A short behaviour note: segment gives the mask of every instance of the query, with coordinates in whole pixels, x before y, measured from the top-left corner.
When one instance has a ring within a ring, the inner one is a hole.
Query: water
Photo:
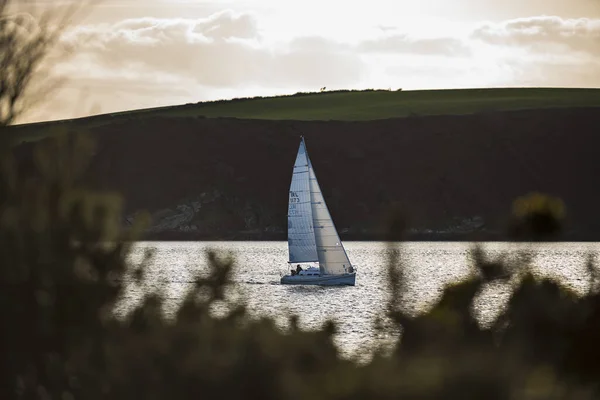
[[[377,242],[345,242],[349,258],[358,268],[356,287],[328,287],[279,285],[280,274],[288,272],[287,255],[287,242],[149,242],[138,244],[132,256],[132,262],[138,262],[146,248],[156,248],[156,254],[147,271],[150,283],[145,289],[130,287],[119,310],[126,311],[140,299],[144,290],[164,289],[167,300],[165,311],[168,315],[176,310],[196,274],[208,271],[205,253],[208,248],[233,252],[236,258],[235,284],[247,301],[251,313],[256,316],[268,315],[276,319],[281,326],[285,326],[287,314],[292,313],[299,315],[300,326],[307,328],[318,328],[329,318],[336,320],[340,330],[334,339],[342,354],[349,356],[391,338],[380,336],[373,326],[376,317],[383,312],[390,293],[387,281],[386,265],[389,253],[388,244]],[[401,246],[408,286],[402,297],[402,306],[409,312],[416,313],[424,311],[436,303],[445,285],[467,277],[473,272],[470,257],[472,244],[452,242],[410,242]],[[522,250],[534,255],[533,262],[535,271],[542,275],[553,277],[579,293],[584,293],[588,287],[585,263],[588,254],[597,250],[599,243],[558,243],[530,244],[486,243],[482,245],[488,257],[497,257],[501,252]],[[511,290],[510,285],[487,286],[475,302],[473,312],[483,326],[492,321],[507,301]]]

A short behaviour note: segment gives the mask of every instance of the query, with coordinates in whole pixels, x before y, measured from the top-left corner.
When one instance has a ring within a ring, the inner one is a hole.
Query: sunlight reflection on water
[[[285,317],[291,313],[298,314],[300,326],[307,328],[319,328],[328,317],[337,321],[339,332],[334,340],[346,356],[381,342],[385,339],[378,334],[373,325],[375,318],[383,312],[390,292],[387,283],[386,265],[389,253],[388,244],[380,242],[345,242],[349,259],[359,268],[355,287],[324,287],[279,285],[280,275],[288,271],[287,256],[287,242],[144,242],[137,245],[132,255],[132,262],[138,262],[147,248],[156,248],[156,254],[147,271],[148,283],[144,289],[131,285],[117,312],[125,312],[141,299],[144,292],[161,289],[167,298],[165,313],[174,313],[197,273],[206,273],[208,269],[204,251],[210,248],[233,253],[236,257],[235,286],[247,301],[251,313],[257,316],[267,315],[275,318],[280,326],[285,326]],[[404,308],[413,313],[421,312],[432,306],[438,300],[445,285],[467,277],[472,271],[469,255],[473,244],[461,242],[403,242],[401,249],[407,282],[407,286],[401,300]],[[484,250],[489,257],[494,257],[505,251],[523,250],[535,254],[533,261],[534,268],[539,274],[554,277],[578,293],[584,293],[588,286],[585,264],[587,254],[597,251],[598,243],[546,243],[540,244],[484,243]],[[473,311],[483,325],[494,319],[510,295],[510,285],[495,284],[487,286],[475,301]]]

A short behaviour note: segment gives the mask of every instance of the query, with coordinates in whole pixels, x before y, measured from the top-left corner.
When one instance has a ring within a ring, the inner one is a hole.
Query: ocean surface
[[[142,288],[131,285],[116,312],[126,312],[141,299],[144,292],[161,289],[167,298],[165,312],[168,316],[175,311],[192,283],[195,275],[207,273],[206,249],[211,249],[235,255],[236,265],[234,276],[235,288],[246,301],[253,316],[272,316],[283,329],[286,325],[287,315],[293,313],[299,316],[300,325],[305,328],[318,328],[330,317],[339,323],[335,341],[342,354],[347,357],[394,339],[388,335],[383,335],[374,328],[375,319],[384,312],[390,293],[387,281],[387,264],[390,244],[379,242],[344,242],[350,260],[358,269],[355,287],[328,287],[280,285],[279,280],[282,274],[289,273],[287,254],[287,242],[144,242],[136,245],[131,259],[133,263],[139,263],[147,248],[155,248],[155,254],[147,269],[148,284]],[[473,272],[471,257],[473,244],[458,242],[407,242],[399,246],[406,276],[407,287],[399,300],[402,307],[412,313],[423,312],[436,303],[445,285],[468,277]],[[519,251],[531,255],[534,270],[541,275],[552,277],[582,294],[589,286],[585,265],[587,255],[600,249],[600,243],[494,243],[481,243],[488,257],[495,258],[507,251],[514,256]],[[507,301],[511,292],[511,284],[488,285],[473,304],[473,312],[484,326],[495,318]]]

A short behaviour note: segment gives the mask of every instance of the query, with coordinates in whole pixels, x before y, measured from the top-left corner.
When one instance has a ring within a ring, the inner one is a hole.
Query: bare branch
[[[63,32],[77,11],[81,9],[83,2],[74,2],[68,6],[60,9],[50,6],[39,12],[31,2],[26,6],[19,5],[16,0],[0,0],[0,128],[11,124],[37,101],[45,99],[49,93],[57,87],[61,81],[51,77],[48,72],[41,74],[41,68],[52,51],[58,50],[57,45]],[[34,78],[40,79],[40,85],[33,85]]]

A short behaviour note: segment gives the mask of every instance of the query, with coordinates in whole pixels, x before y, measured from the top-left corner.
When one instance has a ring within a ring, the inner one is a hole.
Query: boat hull
[[[302,285],[336,286],[355,286],[356,273],[336,275],[322,275],[318,276],[302,275],[286,275],[281,278],[281,284]]]

